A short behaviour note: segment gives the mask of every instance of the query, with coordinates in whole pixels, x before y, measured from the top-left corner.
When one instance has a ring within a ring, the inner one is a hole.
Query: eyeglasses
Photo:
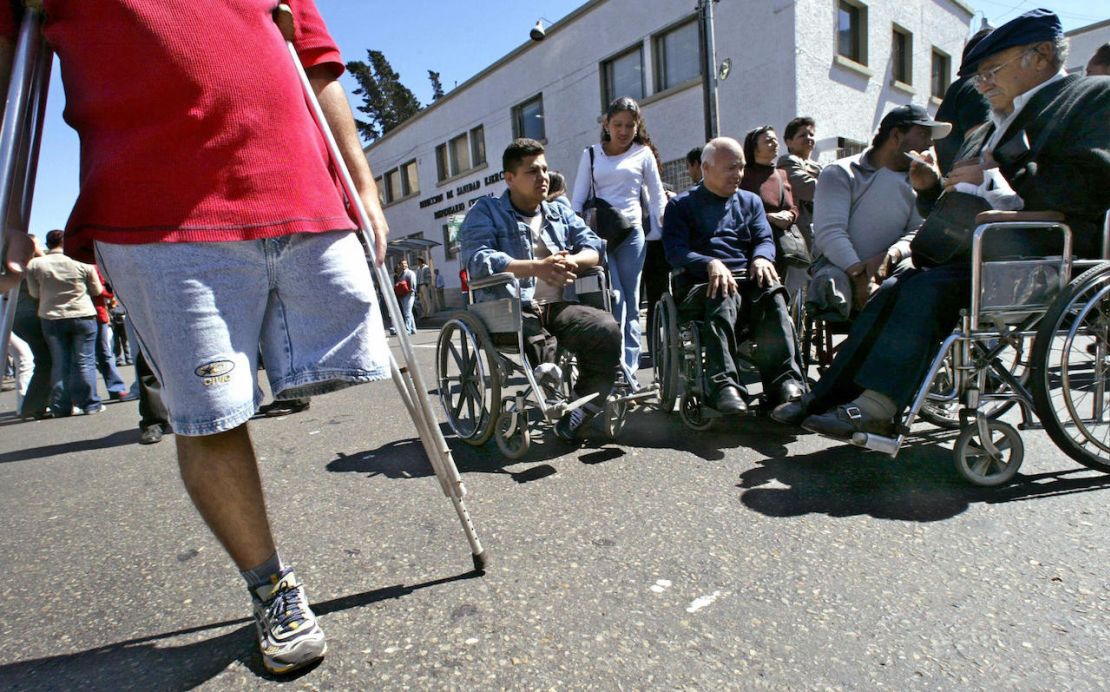
[[[1033,50],[1027,48],[1014,56],[1010,59],[992,68],[982,71],[977,72],[973,78],[976,84],[995,83],[996,76],[1006,66]]]

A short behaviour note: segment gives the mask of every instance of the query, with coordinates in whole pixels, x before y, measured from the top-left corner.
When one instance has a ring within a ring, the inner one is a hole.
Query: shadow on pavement
[[[74,440],[0,454],[0,463],[5,463],[52,457],[66,454],[96,450],[125,445],[138,445],[140,432],[137,428],[131,428],[126,430],[118,431],[104,437],[96,439]]]
[[[865,515],[880,519],[927,522],[944,520],[966,511],[972,503],[998,503],[1106,489],[1110,489],[1110,476],[1082,469],[1027,475],[1018,474],[1010,485],[999,488],[984,488],[969,485],[954,469],[950,447],[940,445],[953,435],[934,433],[925,438],[925,444],[906,447],[895,460],[882,453],[866,452],[850,445],[840,445],[809,454],[780,459],[769,459],[741,474],[738,487],[744,489],[740,499],[745,506],[767,516],[790,517],[813,513],[837,517]]]
[[[252,619],[242,618],[138,638],[76,653],[42,658],[0,666],[0,688],[12,690],[98,689],[185,690],[199,686],[217,676],[236,660],[262,679],[289,681],[310,673],[313,667],[290,676],[274,677],[263,668]],[[470,572],[408,586],[401,584],[312,604],[318,616],[361,607],[385,600],[400,598],[418,590],[477,577],[477,573]],[[228,627],[236,628],[217,636],[181,646],[157,646],[158,641]]]

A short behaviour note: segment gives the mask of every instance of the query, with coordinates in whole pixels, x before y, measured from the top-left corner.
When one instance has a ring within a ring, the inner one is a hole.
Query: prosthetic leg
[[[390,354],[390,366],[393,380],[407,409],[415,424],[423,446],[444,493],[452,502],[471,548],[475,570],[483,573],[487,559],[463,500],[466,490],[436,419],[407,332],[398,328],[398,337],[405,366],[401,368]],[[378,264],[374,244],[374,231],[364,207],[292,42],[294,34],[293,15],[288,5],[280,4],[273,14],[285,40],[293,64],[299,76],[304,94],[315,122],[326,140],[332,164],[339,175],[346,198],[356,212],[364,242],[370,253],[371,269],[393,324],[403,324],[401,309],[392,290],[392,280],[384,266]]]
[[[27,233],[32,202],[38,155],[53,56],[43,39],[41,31],[41,12],[29,7],[25,12],[12,61],[12,68],[0,136],[0,220],[4,236],[1,248],[7,248],[8,234]],[[0,360],[6,354],[14,321],[19,290],[17,285],[0,299]],[[0,273],[3,269],[5,257],[0,257]]]

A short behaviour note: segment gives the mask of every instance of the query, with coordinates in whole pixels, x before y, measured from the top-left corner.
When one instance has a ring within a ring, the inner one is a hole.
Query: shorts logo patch
[[[197,367],[194,372],[198,377],[202,378],[205,387],[231,382],[231,377],[230,373],[234,370],[235,364],[229,360],[215,360]]]

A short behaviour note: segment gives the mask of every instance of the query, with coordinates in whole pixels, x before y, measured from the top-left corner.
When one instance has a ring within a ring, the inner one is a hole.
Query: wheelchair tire
[[[665,292],[655,307],[655,330],[652,336],[652,360],[655,381],[659,388],[659,409],[669,413],[673,411],[680,387],[681,347],[678,334],[678,310],[672,296]]]
[[[963,429],[958,436],[954,450],[955,463],[957,470],[968,482],[981,487],[995,487],[1009,482],[1019,469],[1024,457],[1024,447],[1019,433],[1009,424],[990,419],[987,424],[992,443],[998,451],[998,455],[991,455],[983,447],[978,428],[974,423]]]
[[[494,432],[494,436],[497,447],[505,457],[514,460],[521,458],[527,453],[530,447],[530,434],[527,411],[515,411],[516,417],[515,426],[513,419],[514,410],[506,410],[501,412],[497,419]]]
[[[1088,270],[1072,281],[1056,299],[1039,325],[1034,344],[1032,388],[1036,413],[1053,442],[1067,455],[1084,466],[1104,472],[1110,472],[1110,375],[1110,263],[1103,263]]]
[[[477,446],[484,444],[494,432],[495,423],[501,408],[501,375],[497,361],[498,356],[484,326],[475,316],[467,313],[457,313],[443,326],[438,337],[436,352],[437,379],[440,399],[450,427],[460,439],[469,444]]]
[[[708,430],[712,424],[712,419],[706,416],[702,401],[700,396],[692,392],[685,392],[681,395],[680,404],[680,415],[683,422],[688,428],[699,432]]]

